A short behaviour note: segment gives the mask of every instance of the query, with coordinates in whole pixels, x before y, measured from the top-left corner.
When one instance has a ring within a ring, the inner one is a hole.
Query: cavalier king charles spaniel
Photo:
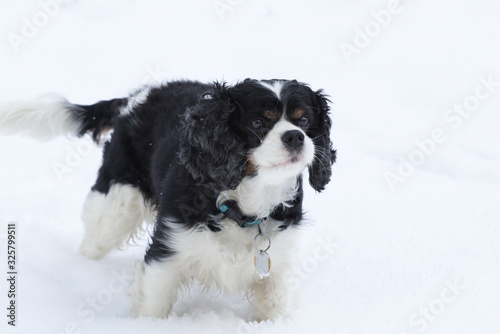
[[[299,224],[302,219],[303,181],[302,174],[307,166],[310,186],[320,193],[331,178],[331,168],[336,156],[330,138],[329,101],[321,91],[313,91],[308,85],[296,81],[247,79],[232,86],[222,83],[207,84],[193,81],[169,82],[156,87],[145,87],[124,98],[102,101],[92,105],[72,104],[60,97],[47,95],[29,102],[14,102],[0,106],[0,132],[6,134],[23,133],[42,140],[65,134],[80,136],[90,133],[96,142],[103,144],[103,161],[96,181],[85,201],[82,216],[86,232],[79,253],[90,258],[99,259],[114,249],[124,246],[143,228],[143,222],[155,222],[143,262],[138,262],[135,282],[132,287],[133,313],[137,316],[168,317],[181,289],[194,282],[230,293],[243,291],[257,308],[261,321],[286,315],[290,307],[291,289],[287,288],[286,274],[292,263]]]

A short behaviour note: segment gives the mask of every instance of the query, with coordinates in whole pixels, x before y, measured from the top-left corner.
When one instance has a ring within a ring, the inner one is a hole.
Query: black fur
[[[107,101],[101,101],[92,105],[74,105],[72,108],[73,115],[81,126],[77,134],[82,137],[86,132],[91,132],[93,138],[97,143],[100,139],[101,133],[107,129],[113,127],[113,121],[119,113],[120,109],[128,103],[126,97],[121,99],[115,99]]]
[[[151,243],[145,258],[146,263],[167,257],[176,251],[168,246],[170,227],[165,222],[180,224],[184,227],[208,229],[214,232],[221,230],[216,217],[221,215],[215,203],[220,191],[236,188],[245,176],[252,177],[252,172],[248,165],[249,151],[259,146],[266,134],[279,119],[265,121],[261,129],[254,130],[248,125],[267,110],[273,110],[277,115],[288,114],[300,106],[312,121],[304,131],[314,142],[316,149],[315,160],[309,168],[310,183],[315,190],[322,191],[331,178],[331,166],[335,160],[335,152],[330,141],[331,122],[328,113],[328,101],[320,91],[314,92],[306,85],[293,80],[284,82],[280,99],[256,80],[248,79],[233,86],[218,83],[210,84],[188,81],[171,82],[152,89],[143,103],[135,106],[131,112],[123,114],[123,110],[127,107],[128,99],[105,100],[90,106],[76,106],[72,109],[75,118],[82,124],[80,134],[91,131],[95,140],[99,140],[100,133],[111,125],[113,130],[112,140],[105,144],[103,163],[93,190],[106,194],[112,184],[130,184],[140,189],[146,199],[158,208],[158,217]],[[298,176],[299,189],[289,206],[277,206],[270,216],[280,222],[279,228],[285,229],[292,225],[299,224],[302,218],[302,178]]]
[[[303,189],[302,178],[300,175],[297,180],[298,184],[298,189],[295,198],[290,202],[288,206],[281,205],[275,208],[270,217],[277,221],[283,222],[278,227],[279,229],[284,230],[291,226],[299,224],[303,217],[302,203],[303,197]]]
[[[317,149],[316,157],[312,164],[309,167],[309,181],[311,185],[316,191],[321,192],[329,182],[332,172],[330,167],[336,160],[336,150],[332,149],[332,144],[330,138],[331,120],[328,114],[329,108],[328,104],[329,100],[325,96],[321,90],[315,93],[316,105],[317,110],[316,117],[316,121],[307,133],[313,140]]]
[[[228,88],[223,85],[216,83],[212,89],[204,95],[196,105],[187,109],[181,120],[180,137],[179,161],[192,175],[197,185],[201,185],[212,189],[217,193],[224,190],[236,188],[245,175],[244,165],[247,158],[243,140],[238,136],[230,125],[229,120],[236,108],[235,102],[230,99]]]

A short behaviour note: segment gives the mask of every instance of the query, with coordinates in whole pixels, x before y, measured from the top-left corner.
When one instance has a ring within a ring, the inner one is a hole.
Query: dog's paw
[[[97,260],[101,259],[104,255],[108,253],[108,250],[107,250],[95,243],[90,241],[86,238],[82,242],[79,249],[79,254],[89,258],[92,259]]]

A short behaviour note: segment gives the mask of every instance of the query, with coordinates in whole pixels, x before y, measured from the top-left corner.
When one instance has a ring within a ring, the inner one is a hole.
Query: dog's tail
[[[123,107],[127,105],[127,98],[102,101],[92,105],[76,105],[57,95],[45,95],[34,100],[28,101],[15,101],[3,104],[0,104],[0,134],[10,135],[17,134],[26,135],[39,140],[47,140],[64,135],[72,137],[80,137],[87,133],[91,133],[94,140],[99,143],[101,135],[111,129],[115,118],[119,115]]]

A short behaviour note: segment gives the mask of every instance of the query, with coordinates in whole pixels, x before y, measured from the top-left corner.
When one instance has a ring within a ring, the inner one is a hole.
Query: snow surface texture
[[[110,1],[84,0],[51,7],[52,14],[45,22],[38,1],[3,2],[0,14],[0,101],[37,97],[47,92],[63,93],[70,101],[83,104],[123,96],[143,83],[169,79],[227,80],[232,83],[244,78],[295,78],[311,84],[314,89],[323,88],[333,98],[333,139],[339,155],[330,185],[322,195],[306,189],[305,205],[311,225],[304,227],[302,251],[296,255],[300,267],[290,278],[290,286],[299,290],[299,300],[290,318],[261,323],[252,322],[252,308],[239,296],[219,297],[196,288],[185,294],[170,319],[131,319],[126,289],[135,260],[143,257],[145,242],[95,262],[76,254],[84,232],[79,215],[85,197],[96,176],[102,153],[86,138],[73,142],[63,138],[43,143],[20,137],[0,137],[0,183],[1,333],[395,333],[500,333],[500,147],[500,85],[486,81],[500,82],[500,3],[490,0],[408,0],[399,5],[384,0],[238,1]],[[9,221],[18,223],[18,315],[16,327],[7,326],[6,241]],[[23,29],[28,38],[13,48],[12,33],[21,35]],[[39,29],[22,28],[36,18]]]

